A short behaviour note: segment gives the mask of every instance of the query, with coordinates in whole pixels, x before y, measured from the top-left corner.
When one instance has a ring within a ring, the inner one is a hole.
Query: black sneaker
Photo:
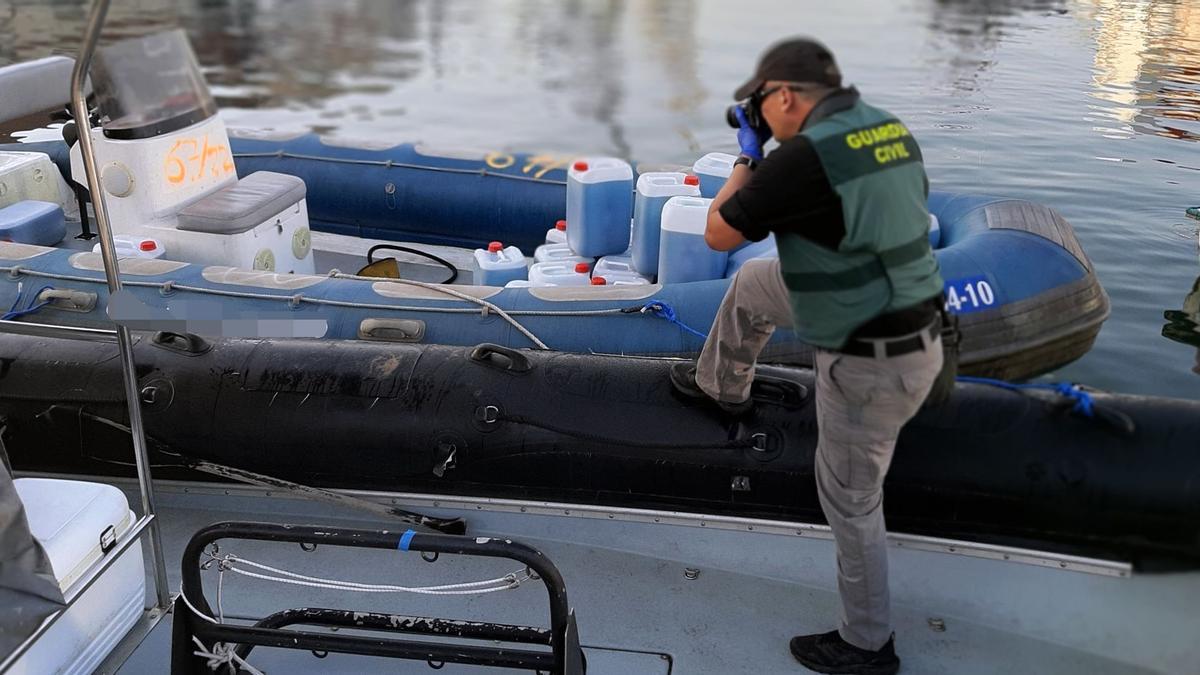
[[[670,371],[670,379],[676,391],[690,398],[707,401],[715,405],[728,414],[735,416],[743,415],[753,409],[753,400],[748,400],[741,402],[729,402],[712,399],[707,393],[700,388],[696,382],[696,367],[694,362],[680,362],[672,365]]]
[[[898,672],[901,663],[894,651],[894,634],[880,650],[872,651],[861,649],[843,640],[838,630],[822,634],[797,636],[790,641],[790,652],[803,666],[820,673],[846,675],[893,675]]]

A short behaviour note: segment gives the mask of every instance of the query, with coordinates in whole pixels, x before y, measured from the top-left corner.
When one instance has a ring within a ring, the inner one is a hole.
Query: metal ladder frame
[[[113,550],[108,552],[98,572],[81,587],[62,609],[48,617],[34,633],[0,662],[0,673],[7,671],[37,642],[134,543],[148,536],[156,601],[118,644],[105,662],[122,662],[170,610],[172,601],[168,584],[161,535],[156,518],[155,499],[132,348],[133,343],[129,328],[118,324],[116,330],[91,329],[0,320],[0,332],[32,336],[109,343],[115,342],[119,349],[143,513]],[[96,0],[91,9],[71,80],[71,107],[80,129],[79,141],[94,209],[99,240],[110,298],[122,290],[115,248],[93,148],[84,85],[111,0]]]
[[[171,672],[185,674],[206,672],[204,658],[194,655],[193,636],[205,644],[222,643],[238,645],[237,654],[245,659],[256,646],[319,652],[331,652],[426,661],[432,664],[453,663],[532,670],[560,675],[583,675],[585,666],[574,615],[570,609],[564,581],[558,569],[541,552],[519,542],[501,539],[425,533],[244,522],[224,522],[211,525],[193,535],[183,554],[181,597],[177,599],[174,616]],[[550,629],[490,622],[464,622],[436,618],[319,608],[287,609],[248,625],[209,622],[214,614],[204,594],[201,559],[207,547],[222,539],[294,543],[310,553],[320,545],[509,559],[526,565],[546,587],[549,601]],[[501,642],[506,644],[493,646],[284,630],[292,624]],[[519,649],[511,644],[539,644],[551,647],[551,651]]]

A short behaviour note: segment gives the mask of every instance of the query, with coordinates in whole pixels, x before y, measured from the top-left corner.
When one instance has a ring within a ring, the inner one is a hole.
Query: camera
[[[737,118],[736,112],[738,108],[742,109],[748,124],[751,128],[760,133],[765,129],[766,125],[765,121],[761,115],[760,109],[752,101],[747,103],[736,104],[727,108],[726,113],[726,122],[732,128],[737,129],[741,126]]]

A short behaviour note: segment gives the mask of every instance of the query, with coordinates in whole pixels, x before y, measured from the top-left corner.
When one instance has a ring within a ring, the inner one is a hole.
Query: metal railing
[[[204,657],[197,658],[196,645],[236,644],[238,657],[244,660],[256,646],[306,651],[327,652],[427,661],[436,668],[453,663],[552,673],[556,675],[581,675],[586,671],[574,615],[569,608],[565,583],[557,567],[543,553],[520,542],[497,538],[376,530],[244,522],[221,522],[208,526],[194,535],[184,550],[181,592],[174,619],[175,639],[172,646],[172,672],[189,675],[209,672]],[[549,628],[480,621],[467,621],[311,607],[280,611],[247,626],[217,622],[205,595],[201,571],[203,558],[226,564],[205,550],[220,539],[301,544],[307,552],[325,546],[455,555],[516,561],[526,566],[530,580],[540,581],[547,591],[550,619]],[[283,629],[297,625],[354,629],[356,634],[333,634]],[[410,635],[452,638],[452,642],[407,639]],[[540,645],[551,649],[523,649],[512,645]],[[383,637],[374,633],[397,633],[399,638]],[[484,641],[488,644],[466,644],[458,640]]]
[[[132,348],[133,342],[128,328],[119,324],[115,331],[7,321],[0,321],[0,331],[31,336],[116,343],[119,348],[139,485],[143,515],[126,534],[123,542],[108,554],[99,571],[68,599],[65,607],[46,619],[33,634],[0,662],[0,674],[11,667],[61,618],[97,579],[143,536],[148,537],[155,590],[156,604],[146,610],[158,620],[169,611],[172,601],[168,584],[160,530],[155,515],[155,501]],[[79,141],[94,209],[101,250],[110,297],[115,296],[121,289],[118,264],[102,187],[93,149],[84,85],[111,0],[96,0],[92,6],[71,80],[71,106],[79,131]],[[126,639],[141,639],[145,634],[130,633]]]

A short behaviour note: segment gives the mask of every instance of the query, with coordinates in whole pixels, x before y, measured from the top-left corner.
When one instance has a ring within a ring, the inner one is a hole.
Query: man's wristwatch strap
[[[752,171],[757,168],[758,162],[752,158],[746,155],[741,155],[734,161],[734,166],[742,165],[746,166]]]

